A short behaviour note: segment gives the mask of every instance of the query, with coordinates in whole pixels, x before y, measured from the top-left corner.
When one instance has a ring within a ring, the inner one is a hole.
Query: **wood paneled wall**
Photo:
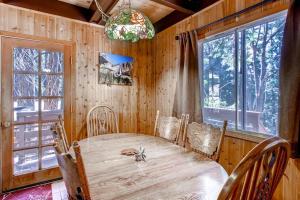
[[[0,3],[0,31],[5,31],[30,35],[59,40],[71,41],[76,43],[76,57],[74,61],[73,68],[76,72],[76,84],[74,88],[76,91],[76,98],[73,107],[76,117],[75,130],[72,137],[73,140],[78,136],[84,136],[86,133],[85,119],[88,111],[91,107],[97,104],[104,104],[112,107],[118,115],[120,123],[120,132],[136,132],[151,133],[153,129],[152,124],[147,122],[154,120],[155,114],[155,101],[154,72],[152,57],[151,41],[141,41],[137,43],[119,42],[108,40],[104,34],[104,29],[102,27],[52,15],[37,12],[5,5]],[[98,84],[98,70],[97,66],[99,58],[98,57],[100,52],[108,52],[126,55],[133,56],[135,60],[133,70],[134,81],[133,86],[108,86]]]
[[[206,9],[175,25],[158,34],[153,41],[155,72],[156,96],[156,108],[160,110],[167,115],[172,113],[172,110],[178,73],[178,41],[174,40],[177,34],[197,28],[242,9],[260,1],[254,0],[221,0]],[[276,2],[255,10],[242,16],[235,20],[226,21],[203,31],[198,35],[201,38],[224,31],[238,25],[240,25],[268,15],[274,13],[287,9],[289,1],[287,0],[280,0]],[[229,174],[250,149],[254,147],[256,143],[247,140],[226,136],[222,150],[220,161]],[[295,200],[300,200],[300,160],[290,160],[289,164],[284,177],[279,186],[276,192],[274,199]]]

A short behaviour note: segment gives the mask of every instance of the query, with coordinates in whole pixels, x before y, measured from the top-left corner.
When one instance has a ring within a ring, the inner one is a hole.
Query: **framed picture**
[[[100,53],[99,60],[99,75],[98,80],[99,84],[114,85],[124,85],[131,86],[133,82],[132,78],[132,74],[133,58],[131,57],[114,54],[108,53]]]

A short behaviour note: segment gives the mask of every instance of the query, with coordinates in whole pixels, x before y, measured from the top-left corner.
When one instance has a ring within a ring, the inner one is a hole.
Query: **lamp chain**
[[[107,21],[107,20],[109,17],[103,10],[101,6],[98,1],[99,0],[94,0],[97,8],[101,13],[103,21]]]
[[[123,8],[127,8],[131,9],[131,0],[126,1],[128,0],[123,0],[120,6],[119,5],[119,10],[121,10]]]

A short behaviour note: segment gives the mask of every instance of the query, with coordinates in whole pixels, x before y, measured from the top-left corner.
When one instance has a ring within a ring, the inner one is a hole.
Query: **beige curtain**
[[[281,59],[280,78],[280,117],[279,130],[280,136],[286,139],[291,143],[292,147],[292,157],[300,157],[300,0],[294,0],[291,4],[288,13],[285,29],[283,42]]]
[[[179,67],[179,75],[177,84],[174,104],[173,111],[173,116],[180,118],[181,114],[190,114],[190,121],[193,121],[201,123],[202,121],[201,101],[200,94],[200,86],[198,64],[197,38],[196,31],[189,32],[183,33],[179,35],[179,46],[180,50]]]

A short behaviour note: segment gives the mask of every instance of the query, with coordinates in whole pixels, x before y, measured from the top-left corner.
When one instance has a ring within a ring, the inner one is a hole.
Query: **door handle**
[[[9,122],[1,122],[1,126],[5,128],[9,128],[11,125],[11,123]]]

